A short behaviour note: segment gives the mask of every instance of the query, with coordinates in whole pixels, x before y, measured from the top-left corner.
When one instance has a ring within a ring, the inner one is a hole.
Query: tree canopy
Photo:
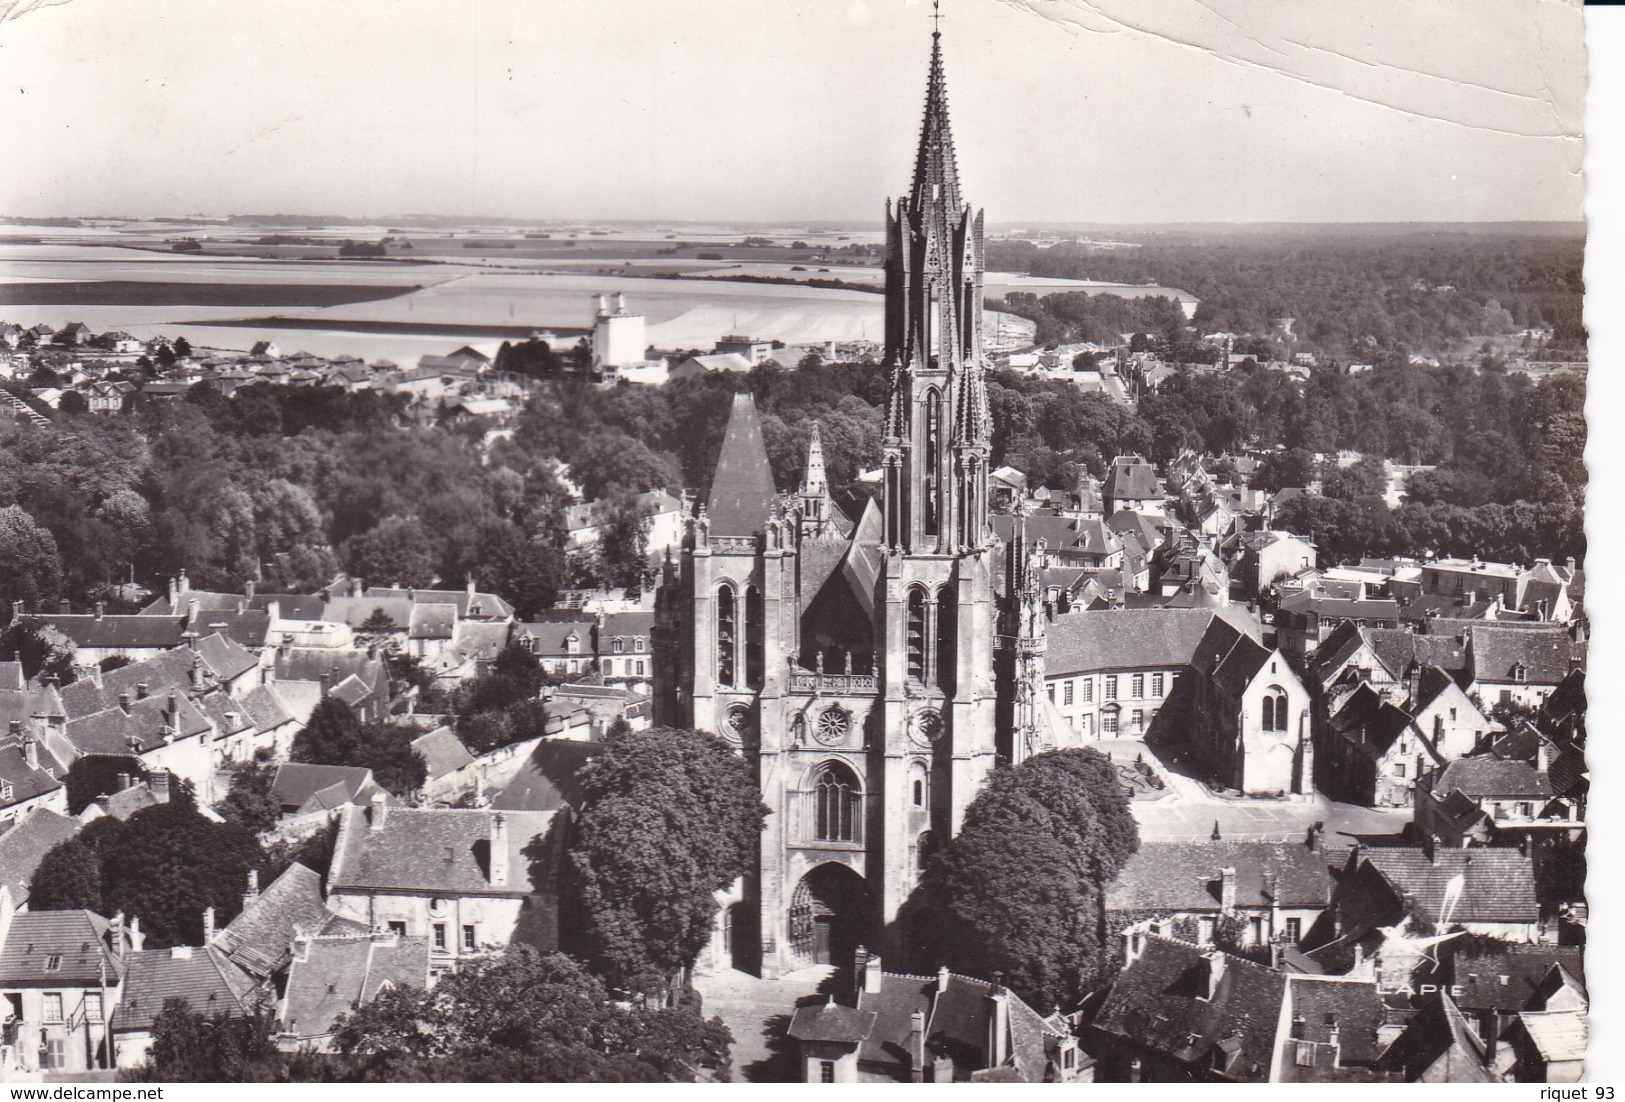
[[[376,1082],[693,1082],[698,1078],[727,1079],[731,1036],[719,1019],[704,1020],[692,1009],[632,1005],[612,999],[601,981],[568,957],[517,945],[500,957],[474,962],[442,977],[433,992],[401,987],[385,989],[376,999],[341,1020],[335,1038],[338,1049],[355,1060],[347,1079]]]
[[[920,895],[930,917],[923,939],[936,960],[964,973],[985,977],[1001,971],[1012,988],[1034,1007],[1072,1006],[1113,966],[1102,940],[1104,888],[1138,847],[1138,830],[1109,759],[1091,749],[1078,748],[1041,753],[1012,768],[997,769],[967,809],[961,832],[927,864]]]
[[[579,772],[583,803],[570,853],[574,893],[580,909],[580,939],[584,957],[614,984],[636,991],[662,991],[675,973],[691,964],[708,939],[719,906],[714,895],[754,867],[756,848],[766,815],[751,768],[724,739],[711,734],[672,727],[611,736],[605,750]]]

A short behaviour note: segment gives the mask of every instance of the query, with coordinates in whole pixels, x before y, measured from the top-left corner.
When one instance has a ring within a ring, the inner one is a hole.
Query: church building
[[[667,562],[655,609],[655,723],[718,731],[756,762],[767,817],[757,872],[742,883],[718,937],[733,965],[772,977],[813,963],[848,963],[859,943],[893,955],[908,942],[909,900],[924,859],[953,832],[991,769],[1053,745],[1042,685],[1044,618],[1035,562],[1030,564],[1019,520],[1009,545],[997,540],[988,519],[991,440],[983,350],[983,215],[962,199],[950,130],[939,32],[933,35],[926,103],[911,190],[887,207],[885,405],[882,493],[851,520],[832,499],[815,430],[800,487],[784,494],[774,484],[752,395],[735,394],[709,498],[690,516],[679,559]]]

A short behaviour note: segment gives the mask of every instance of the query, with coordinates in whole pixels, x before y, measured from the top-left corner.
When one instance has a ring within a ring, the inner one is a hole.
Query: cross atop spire
[[[936,37],[940,36],[940,21],[942,17],[940,9],[940,0],[933,0],[933,13],[932,17],[933,23],[933,36]]]

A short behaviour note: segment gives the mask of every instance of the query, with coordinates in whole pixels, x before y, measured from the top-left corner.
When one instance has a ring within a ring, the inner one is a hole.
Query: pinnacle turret
[[[914,208],[918,210],[935,201],[944,211],[955,212],[960,208],[959,186],[953,141],[949,119],[947,92],[942,60],[940,31],[934,31],[926,100],[917,156],[912,194]]]

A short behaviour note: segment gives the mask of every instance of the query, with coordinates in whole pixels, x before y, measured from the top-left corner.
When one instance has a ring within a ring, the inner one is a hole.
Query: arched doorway
[[[800,881],[792,896],[789,917],[791,949],[804,963],[850,965],[857,947],[865,942],[870,912],[869,890],[862,877],[845,865],[826,863],[815,868]]]

